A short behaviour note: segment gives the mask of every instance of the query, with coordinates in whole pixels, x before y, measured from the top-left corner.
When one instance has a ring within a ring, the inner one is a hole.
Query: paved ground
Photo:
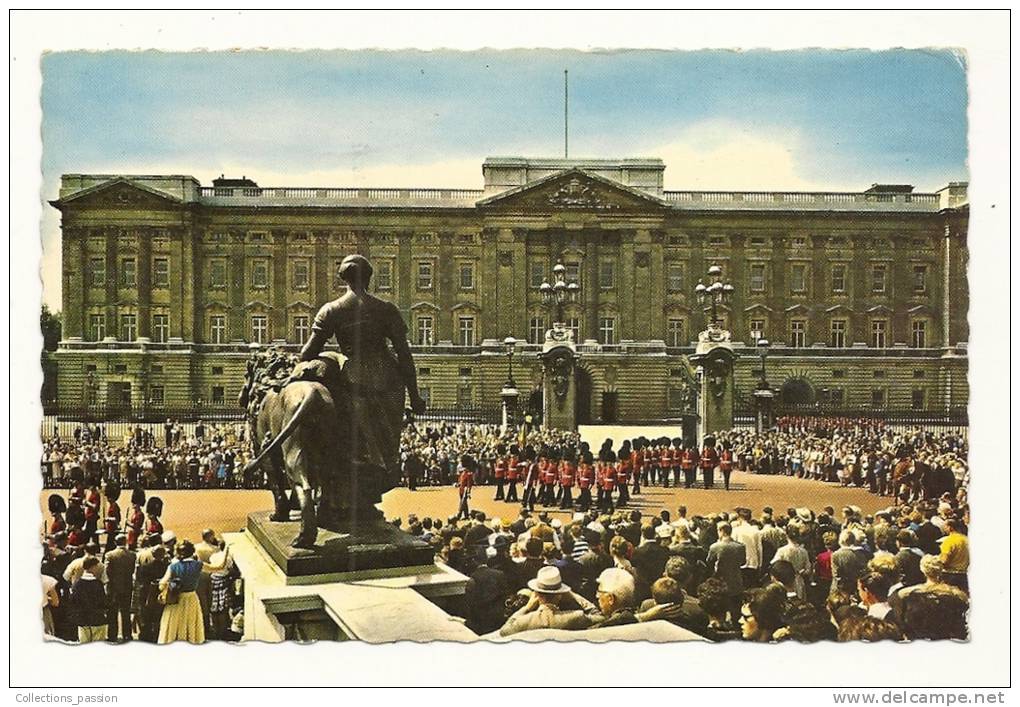
[[[715,489],[696,488],[689,490],[680,489],[644,488],[642,494],[633,498],[631,507],[654,514],[664,508],[674,514],[678,505],[686,505],[691,513],[706,513],[746,506],[758,512],[764,505],[772,505],[777,511],[790,507],[807,506],[816,511],[823,506],[858,505],[867,513],[889,506],[889,499],[875,496],[861,489],[848,489],[828,484],[780,476],[763,476],[733,472],[730,492],[722,490],[720,477]],[[165,502],[164,526],[175,531],[178,536],[197,540],[203,528],[210,527],[219,532],[234,531],[244,527],[248,512],[272,508],[271,494],[267,491],[231,490],[207,490],[203,491],[170,491],[156,492]],[[413,492],[403,488],[393,490],[385,496],[382,507],[386,517],[405,516],[410,513],[445,518],[455,513],[458,505],[456,488],[450,487],[422,487]],[[494,487],[476,487],[471,505],[491,516],[518,515],[519,505],[493,501]],[[570,513],[549,509],[554,517],[567,518]],[[48,493],[41,495],[43,506]]]

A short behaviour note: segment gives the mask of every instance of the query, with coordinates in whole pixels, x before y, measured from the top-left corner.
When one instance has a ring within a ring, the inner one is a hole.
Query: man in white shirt
[[[751,510],[747,508],[735,508],[737,516],[732,523],[732,539],[744,545],[746,553],[746,561],[741,569],[745,588],[759,586],[762,561],[762,546],[761,531],[750,522],[751,516]]]

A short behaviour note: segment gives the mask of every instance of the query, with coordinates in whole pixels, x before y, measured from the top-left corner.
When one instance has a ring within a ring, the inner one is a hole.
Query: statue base
[[[402,575],[425,568],[434,570],[433,549],[428,543],[408,535],[391,524],[381,520],[365,521],[336,531],[319,528],[314,549],[292,548],[291,543],[300,531],[300,521],[277,522],[270,520],[271,511],[248,514],[247,530],[262,550],[277,566],[285,577],[288,584],[311,583],[349,579],[372,578]]]

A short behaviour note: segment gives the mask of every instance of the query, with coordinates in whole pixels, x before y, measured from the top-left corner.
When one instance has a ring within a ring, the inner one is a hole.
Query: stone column
[[[543,427],[576,431],[576,384],[575,380],[576,350],[567,329],[551,329],[547,334],[541,357],[543,368]]]
[[[729,339],[729,332],[711,328],[700,334],[695,354],[689,358],[698,371],[699,385],[698,416],[698,441],[700,447],[706,435],[713,435],[718,432],[730,430],[733,426],[734,388],[733,370],[736,354]]]

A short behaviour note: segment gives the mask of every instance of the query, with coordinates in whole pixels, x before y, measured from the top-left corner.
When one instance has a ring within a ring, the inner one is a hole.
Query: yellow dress
[[[182,640],[195,644],[205,643],[205,631],[203,615],[200,602],[196,591],[185,591],[179,593],[179,599],[177,603],[164,606],[160,623],[158,638],[158,644],[164,644]],[[160,583],[161,590],[168,584],[171,578],[174,564],[181,561],[175,560],[168,569]]]

